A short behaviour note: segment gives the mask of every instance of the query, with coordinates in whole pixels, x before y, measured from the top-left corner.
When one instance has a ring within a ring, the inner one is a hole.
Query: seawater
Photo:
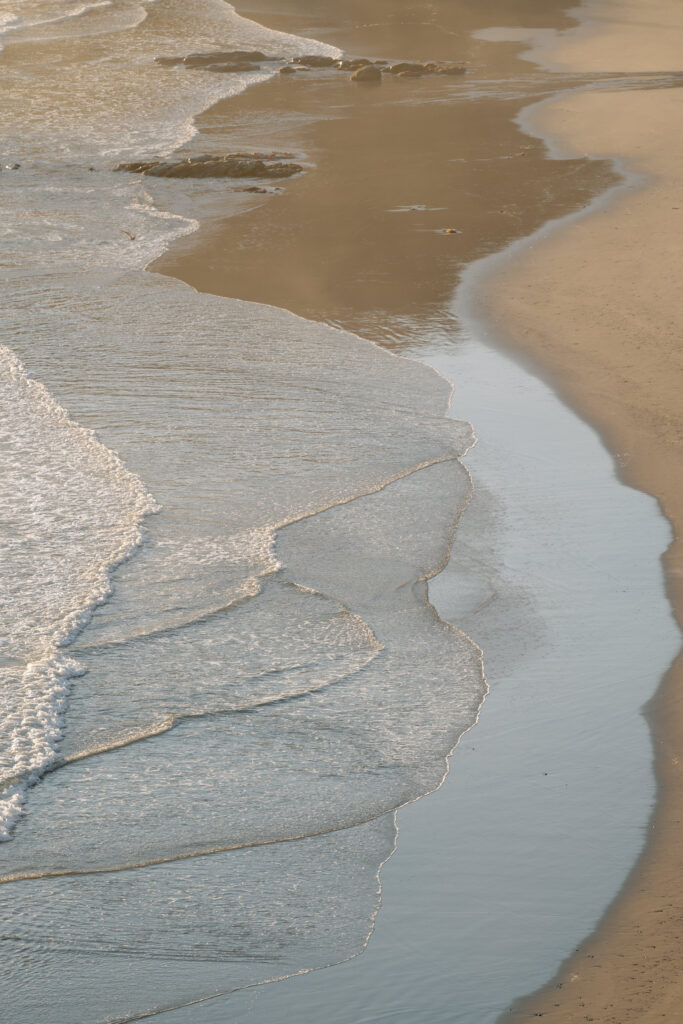
[[[388,354],[351,334],[299,319],[283,310],[210,296],[143,270],[175,238],[192,230],[193,183],[178,184],[175,207],[161,208],[143,179],[113,173],[117,161],[167,154],[193,137],[193,117],[213,102],[263,80],[263,72],[227,77],[158,67],[153,58],[204,50],[254,47],[283,58],[330,47],[256,27],[219,0],[83,3],[28,1],[5,5],[0,60],[3,171],[0,175],[4,346],[0,351],[2,694],[0,765],[0,891],[4,967],[0,1001],[7,1021],[110,1021],[332,964],[356,954],[366,944],[378,906],[378,870],[394,848],[394,809],[440,785],[449,751],[475,719],[485,691],[480,651],[466,636],[439,618],[427,599],[427,581],[443,567],[472,484],[459,459],[474,441],[470,424],[446,418],[451,385],[427,366]]]

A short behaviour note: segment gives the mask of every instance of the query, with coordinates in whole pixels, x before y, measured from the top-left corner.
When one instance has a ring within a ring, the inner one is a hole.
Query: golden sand
[[[679,621],[683,621],[683,302],[681,286],[683,250],[683,90],[578,93],[538,107],[531,120],[537,130],[572,152],[614,157],[639,178],[594,213],[564,225],[508,263],[485,288],[488,308],[499,337],[526,353],[581,415],[598,429],[616,458],[624,481],[657,497],[676,534],[665,560],[669,592]],[[679,657],[647,711],[653,729],[659,796],[645,851],[600,926],[541,993],[517,1004],[504,1019],[525,1020],[542,1016],[555,1024],[592,1021],[608,1024],[673,1022],[683,1018],[683,895],[682,891],[683,843],[683,660]],[[585,28],[543,55],[580,70],[666,71],[683,51],[683,8],[672,0],[655,2],[596,4]]]

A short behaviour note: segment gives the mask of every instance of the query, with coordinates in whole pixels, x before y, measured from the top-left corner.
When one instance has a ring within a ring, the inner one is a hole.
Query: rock
[[[290,63],[305,65],[311,68],[325,68],[332,67],[336,64],[337,59],[329,56],[317,55],[305,55],[300,57],[292,58]]]
[[[402,71],[397,74],[396,77],[401,78],[409,78],[414,79],[423,77],[426,72],[424,71]]]
[[[221,156],[206,155],[165,161],[147,161],[118,164],[113,170],[145,174],[153,177],[176,178],[243,178],[247,177],[268,178],[286,178],[303,171],[301,164],[280,161],[281,154],[238,153]]]
[[[166,67],[182,66],[192,70],[200,70],[218,73],[234,73],[259,70],[261,61],[268,61],[277,60],[277,58],[268,57],[260,51],[248,51],[237,50],[233,51],[222,51],[192,54],[182,57],[155,57],[156,63]]]
[[[374,62],[369,58],[344,58],[335,62],[335,67],[343,71],[352,71],[372,64]]]
[[[359,68],[351,74],[351,81],[375,83],[381,82],[382,78],[382,73],[380,69],[374,65],[370,64]]]
[[[243,192],[247,193],[264,194],[269,194],[269,189],[259,186],[249,186],[236,189],[235,191]]]
[[[450,65],[437,65],[435,70],[437,74],[457,76],[464,75],[466,72],[466,67],[462,65],[448,64]]]
[[[400,62],[389,66],[388,71],[393,74],[399,74],[409,72],[414,72],[424,74],[426,70],[425,65],[421,63],[404,62]]]
[[[279,71],[280,74],[295,74],[296,69],[291,66],[287,65],[280,68]]]
[[[242,65],[277,59],[277,58],[268,57],[260,51],[233,50],[235,51],[214,51],[178,57],[155,57],[155,62],[166,67],[182,65],[191,69],[219,70],[224,66]]]

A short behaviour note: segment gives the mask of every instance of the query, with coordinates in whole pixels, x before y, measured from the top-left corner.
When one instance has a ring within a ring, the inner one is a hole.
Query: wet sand
[[[548,75],[517,59],[514,46],[496,46],[470,38],[470,29],[500,21],[496,3],[464,18],[460,4],[435,3],[437,23],[416,30],[413,21],[388,17],[385,2],[364,6],[364,24],[343,24],[342,13],[359,5],[333,5],[339,28],[326,31],[325,4],[306,4],[307,16],[276,17],[242,4],[238,10],[272,27],[316,36],[351,53],[393,58],[465,61],[470,71],[464,78],[385,79],[378,88],[351,83],[346,72],[315,71],[280,77],[217,105],[197,120],[200,134],[193,144],[194,152],[249,148],[286,150],[310,165],[307,173],[284,184],[281,194],[250,200],[248,209],[236,216],[225,200],[225,214],[203,222],[199,231],[174,245],[151,269],[177,276],[201,290],[281,306],[310,319],[328,321],[390,346],[414,341],[432,325],[452,324],[451,299],[461,270],[466,264],[532,232],[548,219],[580,207],[615,179],[612,169],[581,158],[560,163],[545,160],[543,144],[525,136],[511,120],[525,105],[557,88]],[[546,23],[570,24],[553,2]],[[420,9],[420,4],[405,4],[402,10]],[[318,21],[309,12],[321,7]]]
[[[562,153],[589,153],[619,160],[629,179],[594,212],[561,226],[501,266],[479,296],[496,336],[528,354],[564,398],[598,429],[617,458],[623,481],[657,497],[676,534],[664,560],[669,591],[679,623],[683,620],[683,477],[681,473],[683,380],[683,307],[680,296],[681,229],[683,214],[681,191],[683,92],[679,89],[622,93],[583,93],[558,99],[528,112],[524,122]],[[557,1024],[585,1020],[615,1024],[679,1020],[683,998],[683,944],[681,874],[681,821],[683,817],[683,778],[680,755],[683,726],[683,661],[678,658],[646,712],[653,732],[659,793],[645,852],[599,928],[540,995],[517,1005],[504,1019],[526,1020],[541,1015]],[[535,58],[586,71],[599,63],[603,70],[673,71],[683,35],[683,13],[676,3],[640,4],[595,4],[585,28],[553,47],[536,47]]]

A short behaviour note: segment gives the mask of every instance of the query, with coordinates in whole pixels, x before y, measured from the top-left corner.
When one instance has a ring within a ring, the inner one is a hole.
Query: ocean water
[[[486,689],[479,647],[437,615],[427,598],[427,581],[443,568],[472,483],[460,460],[475,440],[469,423],[446,418],[452,386],[432,368],[388,353],[350,334],[302,320],[280,309],[204,295],[143,268],[173,240],[197,226],[187,213],[202,197],[194,182],[178,185],[174,208],[161,205],[144,180],[112,172],[117,161],[167,154],[193,137],[192,117],[218,99],[261,81],[266,72],[224,76],[159,67],[153,58],[212,49],[256,47],[284,59],[301,52],[334,52],[328,46],[259,28],[218,0],[82,3],[24,0],[3,10],[1,138],[3,346],[0,350],[2,693],[0,737],[0,930],[3,944],[2,1015],[6,1021],[112,1021],[342,961],[364,949],[378,910],[379,869],[394,848],[396,808],[439,786],[449,752],[475,720]]]

